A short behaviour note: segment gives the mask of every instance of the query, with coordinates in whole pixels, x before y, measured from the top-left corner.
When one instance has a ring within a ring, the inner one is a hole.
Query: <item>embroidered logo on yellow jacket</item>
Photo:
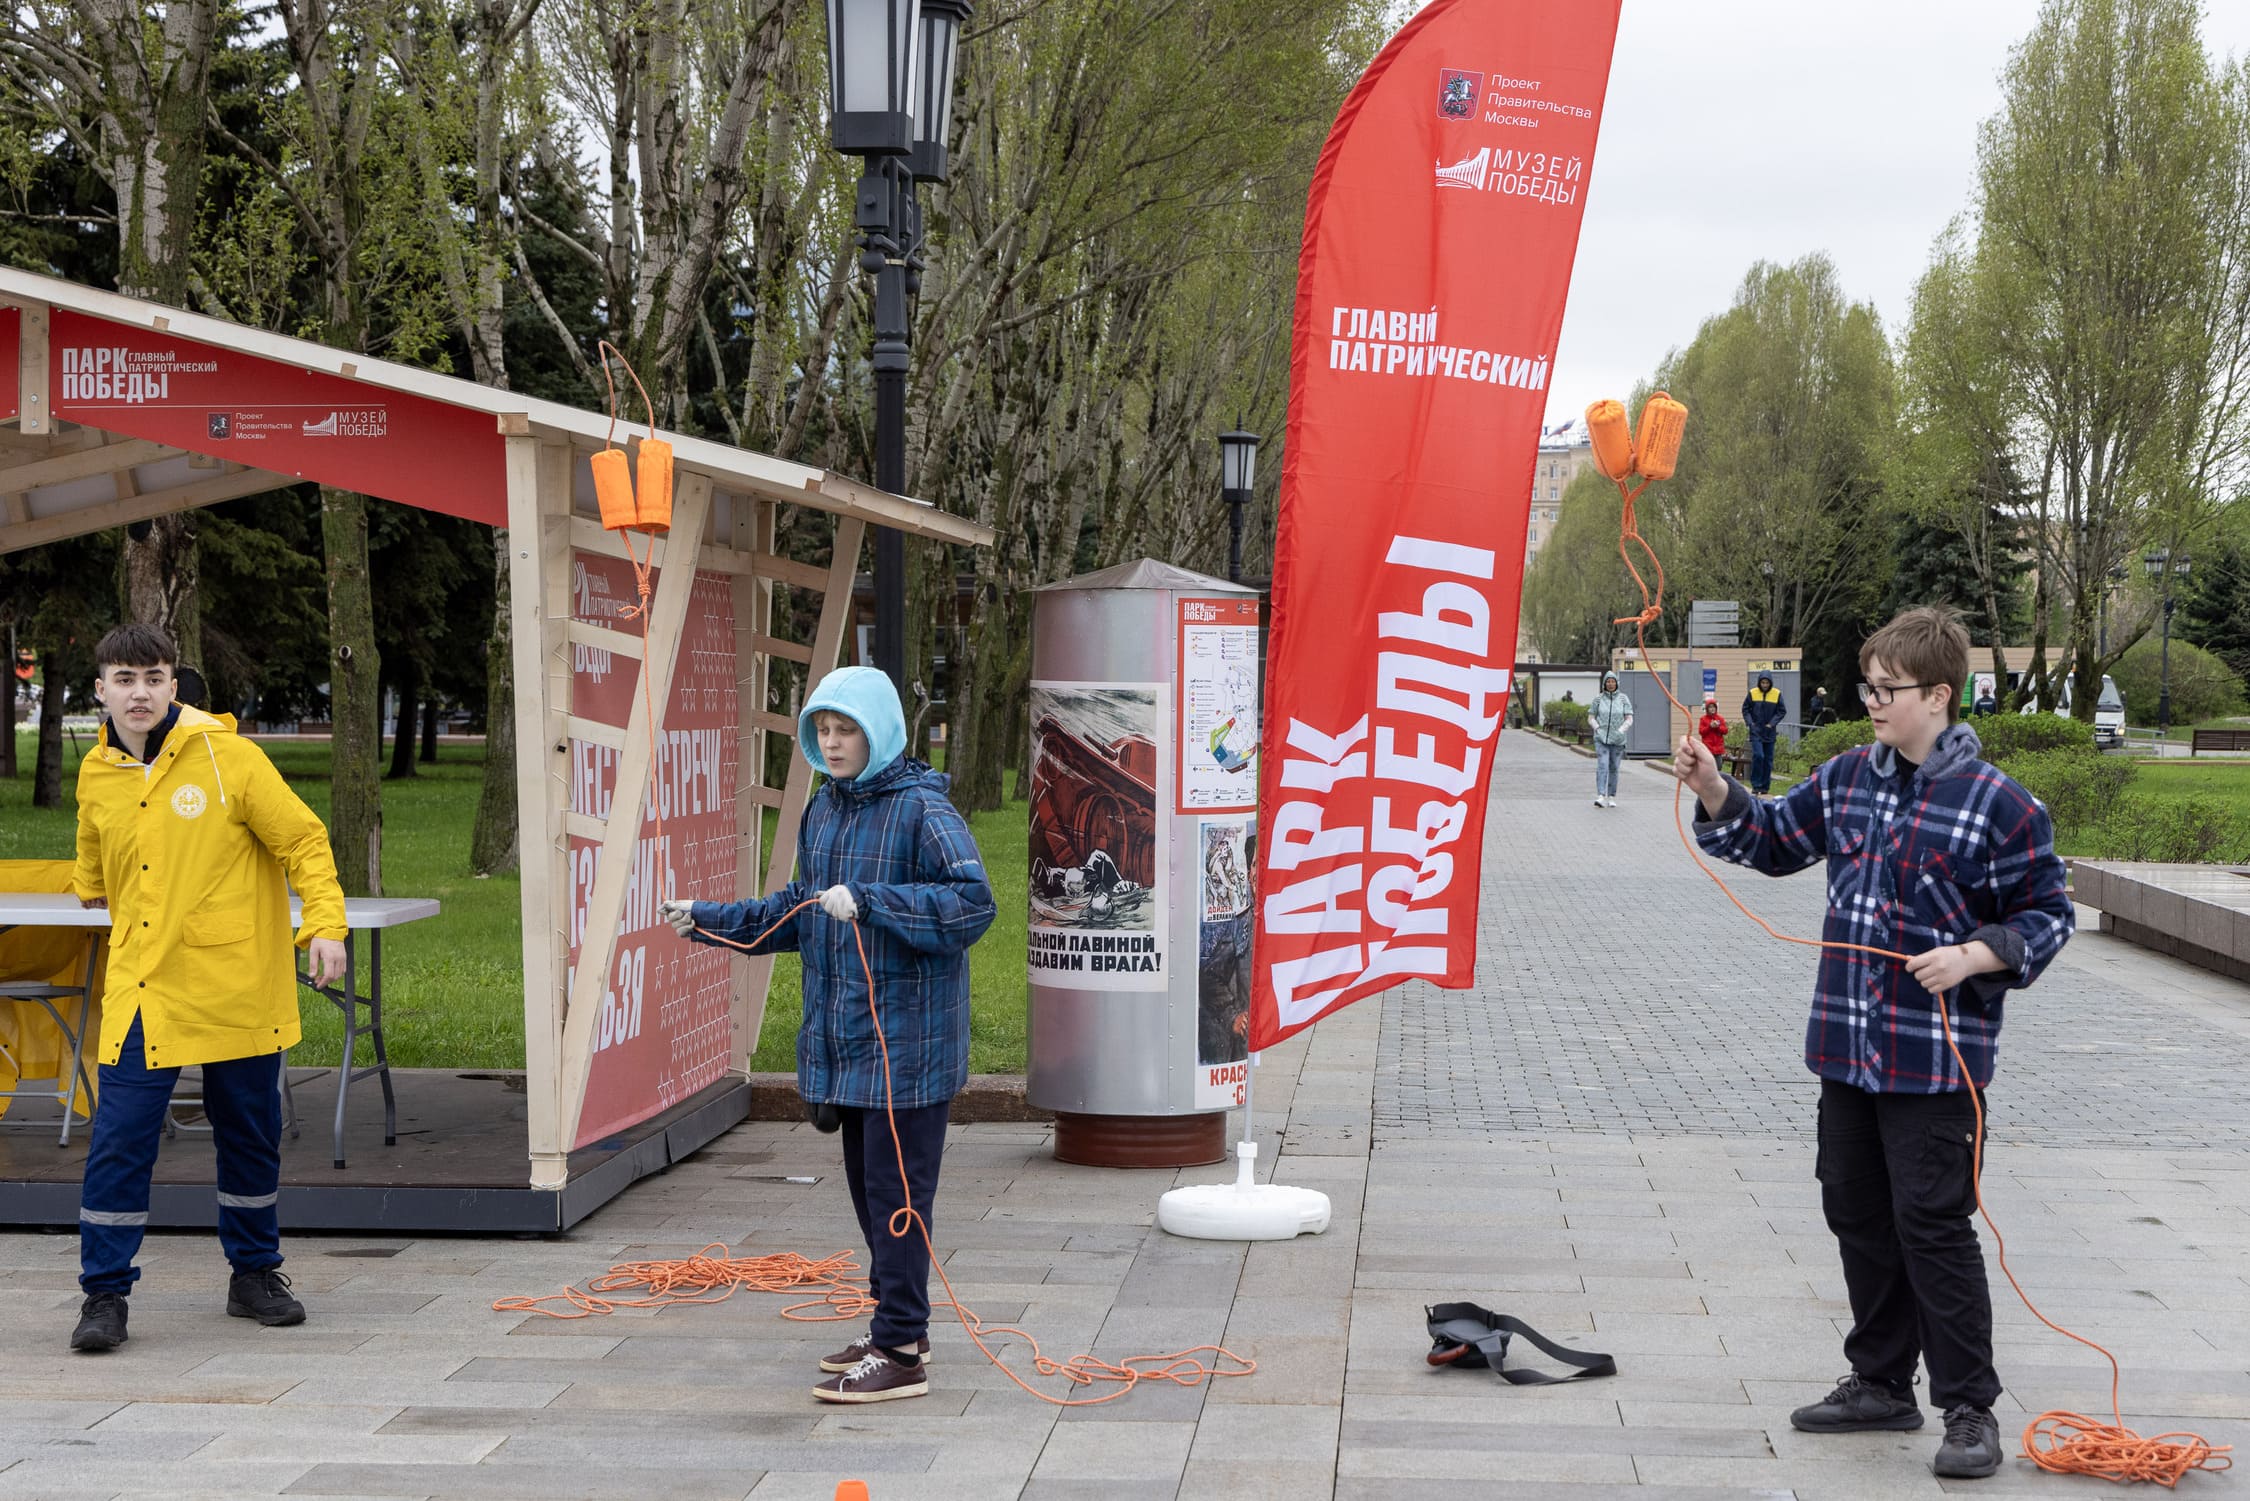
[[[146,766],[110,742],[107,726],[81,766],[78,782],[78,855],[73,888],[82,899],[106,898],[113,922],[99,1060],[114,1064],[136,1011],[142,1016],[147,1067],[168,1068],[263,1055],[294,1045],[301,1037],[294,948],[317,938],[346,939],[344,902],[323,823],[290,789],[261,749],[236,735],[233,719],[184,706],[153,764]],[[288,925],[288,883],[293,883],[303,902],[302,924],[292,941]]]

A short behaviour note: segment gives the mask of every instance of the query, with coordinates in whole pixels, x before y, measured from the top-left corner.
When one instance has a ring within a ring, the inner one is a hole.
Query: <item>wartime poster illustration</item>
[[[1125,686],[1034,681],[1029,687],[1032,734],[1029,960],[1033,982],[1078,989],[1157,990],[1166,989],[1163,856],[1157,830],[1167,689],[1159,684]]]
[[[1255,816],[1199,821],[1200,885],[1198,899],[1198,1025],[1195,1103],[1198,1108],[1224,1108],[1242,1103],[1248,1065],[1247,1036],[1253,925],[1251,876],[1256,857]]]
[[[1255,598],[1227,597],[1178,601],[1178,731],[1176,783],[1177,813],[1247,810],[1256,807],[1260,709],[1258,695],[1259,603]]]

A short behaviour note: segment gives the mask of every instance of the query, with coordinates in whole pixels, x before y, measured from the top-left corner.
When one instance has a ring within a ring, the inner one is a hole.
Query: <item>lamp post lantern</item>
[[[1257,435],[1241,430],[1238,417],[1237,429],[1221,433],[1219,440],[1222,452],[1222,498],[1228,507],[1229,531],[1228,578],[1230,582],[1240,583],[1243,512],[1253,490],[1256,456],[1261,440]]]
[[[2159,733],[2168,733],[2171,722],[2169,691],[2169,639],[2176,603],[2172,591],[2173,577],[2189,575],[2192,560],[2185,554],[2174,557],[2168,549],[2158,549],[2144,555],[2144,566],[2148,574],[2160,582],[2162,626],[2160,654],[2160,692],[2157,718]]]
[[[911,345],[910,298],[918,292],[924,236],[916,180],[946,181],[947,145],[959,29],[971,12],[965,0],[827,0],[831,143],[838,151],[863,158],[854,211],[862,271],[874,278],[872,370],[875,390],[876,485],[895,495],[905,490],[905,404]],[[874,532],[875,663],[905,693],[904,536],[889,527]]]

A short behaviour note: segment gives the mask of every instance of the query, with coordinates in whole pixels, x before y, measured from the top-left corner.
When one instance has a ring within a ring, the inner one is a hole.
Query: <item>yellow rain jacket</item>
[[[77,791],[79,813],[74,891],[83,900],[106,898],[112,919],[99,1062],[116,1063],[136,1010],[143,1019],[145,1064],[154,1070],[277,1053],[300,1040],[297,975],[289,925],[289,882],[303,897],[303,921],[293,945],[347,937],[343,898],[324,827],[257,746],[235,735],[235,720],[183,705],[154,762],[147,767],[111,742],[108,725],[82,763]]]

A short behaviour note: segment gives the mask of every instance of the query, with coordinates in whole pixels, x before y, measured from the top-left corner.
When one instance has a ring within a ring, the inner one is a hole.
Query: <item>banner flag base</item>
[[[1300,1234],[1324,1232],[1330,1221],[1329,1196],[1315,1190],[1253,1182],[1257,1143],[1247,1140],[1237,1144],[1238,1178],[1233,1184],[1194,1185],[1171,1190],[1160,1196],[1157,1223],[1167,1233],[1183,1237],[1219,1240],[1289,1240]]]

